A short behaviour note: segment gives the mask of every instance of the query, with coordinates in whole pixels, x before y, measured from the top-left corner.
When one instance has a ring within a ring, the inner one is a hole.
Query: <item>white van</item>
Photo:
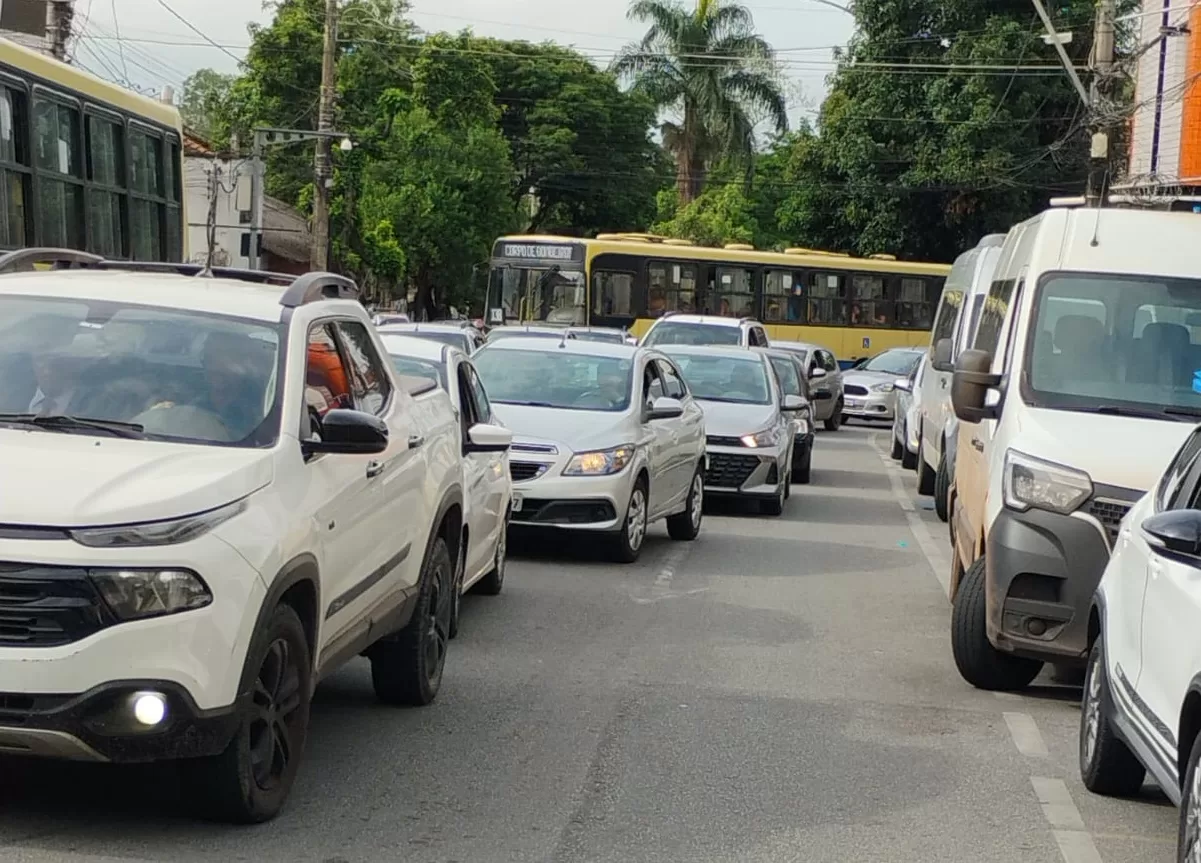
[[[929,351],[929,367],[919,382],[914,401],[919,413],[917,470],[919,477],[919,494],[934,494],[936,514],[944,521],[948,520],[951,478],[946,457],[946,443],[958,429],[951,403],[951,380],[955,361],[961,352],[969,346],[983,301],[989,290],[1006,234],[990,234],[981,239],[976,247],[960,255],[954,263],[944,288],[936,314]]]
[[[1090,603],[1127,511],[1152,486],[1201,414],[1201,216],[1181,212],[1083,208],[1050,210],[1013,228],[1008,235],[970,347],[957,357],[952,386],[953,408],[960,421],[951,518],[954,659],[963,677],[977,687],[996,690],[1019,689],[1032,682],[1045,661],[1061,665],[1083,664],[1088,646]]]

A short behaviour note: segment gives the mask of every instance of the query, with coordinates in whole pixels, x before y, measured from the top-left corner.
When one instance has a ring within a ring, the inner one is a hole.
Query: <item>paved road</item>
[[[709,516],[696,544],[674,544],[656,529],[640,565],[627,567],[590,562],[586,549],[540,549],[511,564],[505,592],[498,598],[468,597],[441,696],[429,710],[391,710],[374,703],[366,662],[351,665],[318,692],[305,767],[290,808],[273,824],[242,831],[188,819],[173,772],[0,762],[0,861],[166,860],[463,863],[786,863],[1002,863],[1167,863],[1174,858],[1175,810],[1149,785],[1138,802],[1095,799],[1080,786],[1074,762],[1079,691],[1042,681],[1026,695],[1002,698],[967,688],[954,671],[948,644],[948,606],[942,586],[946,530],[913,494],[914,481],[880,456],[887,434],[852,426],[818,438],[813,485],[794,494],[783,519],[763,519],[728,510]]]

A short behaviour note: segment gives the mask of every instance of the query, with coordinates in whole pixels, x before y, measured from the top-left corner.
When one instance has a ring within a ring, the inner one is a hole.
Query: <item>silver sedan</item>
[[[925,352],[918,348],[895,348],[878,354],[859,367],[843,373],[844,395],[843,419],[851,418],[892,422],[896,409],[895,383],[898,378],[906,378],[910,376]]]

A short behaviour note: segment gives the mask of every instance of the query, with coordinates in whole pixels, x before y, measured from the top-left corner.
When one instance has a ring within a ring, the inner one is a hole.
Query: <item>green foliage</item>
[[[627,17],[651,24],[641,42],[624,48],[612,67],[617,74],[633,82],[633,90],[676,118],[661,125],[663,143],[675,158],[680,202],[689,202],[700,194],[708,170],[722,161],[742,168],[748,175],[752,167],[757,120],[768,119],[779,133],[787,129],[787,108],[774,66],[774,54],[767,41],[754,32],[750,9],[724,0],[697,0],[693,9],[674,0],[632,0]]]
[[[210,69],[200,69],[188,77],[183,84],[179,109],[185,125],[208,142],[227,142],[229,133],[226,123],[231,90],[237,80],[236,76],[219,73]]]
[[[1054,65],[1032,10],[1021,0],[859,0],[853,6],[859,29],[834,77],[821,113],[818,136],[795,139],[786,158],[783,182],[791,189],[776,211],[781,230],[800,244],[864,254],[887,251],[918,258],[949,261],[988,232],[1001,231],[1045,206],[1050,196],[1080,191],[1085,175],[1084,108],[1066,76],[1053,68],[1049,74],[1030,74],[1015,67]],[[1061,26],[1077,29],[1091,20],[1093,9],[1089,0],[1065,0]],[[1083,66],[1089,47],[1088,39],[1077,39],[1070,47],[1075,62]],[[896,69],[904,64],[930,64],[921,75]],[[1016,68],[1012,74],[997,73],[1009,65]]]
[[[729,243],[754,243],[759,229],[753,214],[754,207],[739,183],[729,183],[722,185],[711,185],[697,198],[680,206],[671,219],[652,226],[652,232],[690,240],[700,245],[719,246]]]

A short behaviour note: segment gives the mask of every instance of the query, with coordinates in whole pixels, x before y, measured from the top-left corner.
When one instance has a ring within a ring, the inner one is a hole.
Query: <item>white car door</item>
[[[678,429],[674,424],[676,420],[656,420],[648,421],[644,419],[643,426],[648,436],[648,469],[651,480],[649,508],[652,519],[663,513],[679,495],[679,479],[670,469],[671,457],[679,441]],[[656,363],[648,358],[643,367],[640,403],[645,408],[642,414],[644,418],[656,399],[666,395],[665,386]]]
[[[506,453],[476,453],[464,453],[464,483],[469,531],[469,539],[465,562],[464,587],[469,586],[490,570],[508,502],[510,485]],[[464,445],[469,430],[475,423],[492,423],[491,408],[475,371],[469,360],[460,357],[453,375],[456,387]]]
[[[689,398],[682,377],[668,359],[660,357],[655,360],[666,397],[678,399],[684,408],[684,413],[680,418],[664,421],[672,427],[672,445],[670,453],[670,464],[671,484],[673,491],[670,506],[674,508],[685,500],[691,487],[691,482],[696,470],[698,447],[703,450],[704,444],[704,412]]]

